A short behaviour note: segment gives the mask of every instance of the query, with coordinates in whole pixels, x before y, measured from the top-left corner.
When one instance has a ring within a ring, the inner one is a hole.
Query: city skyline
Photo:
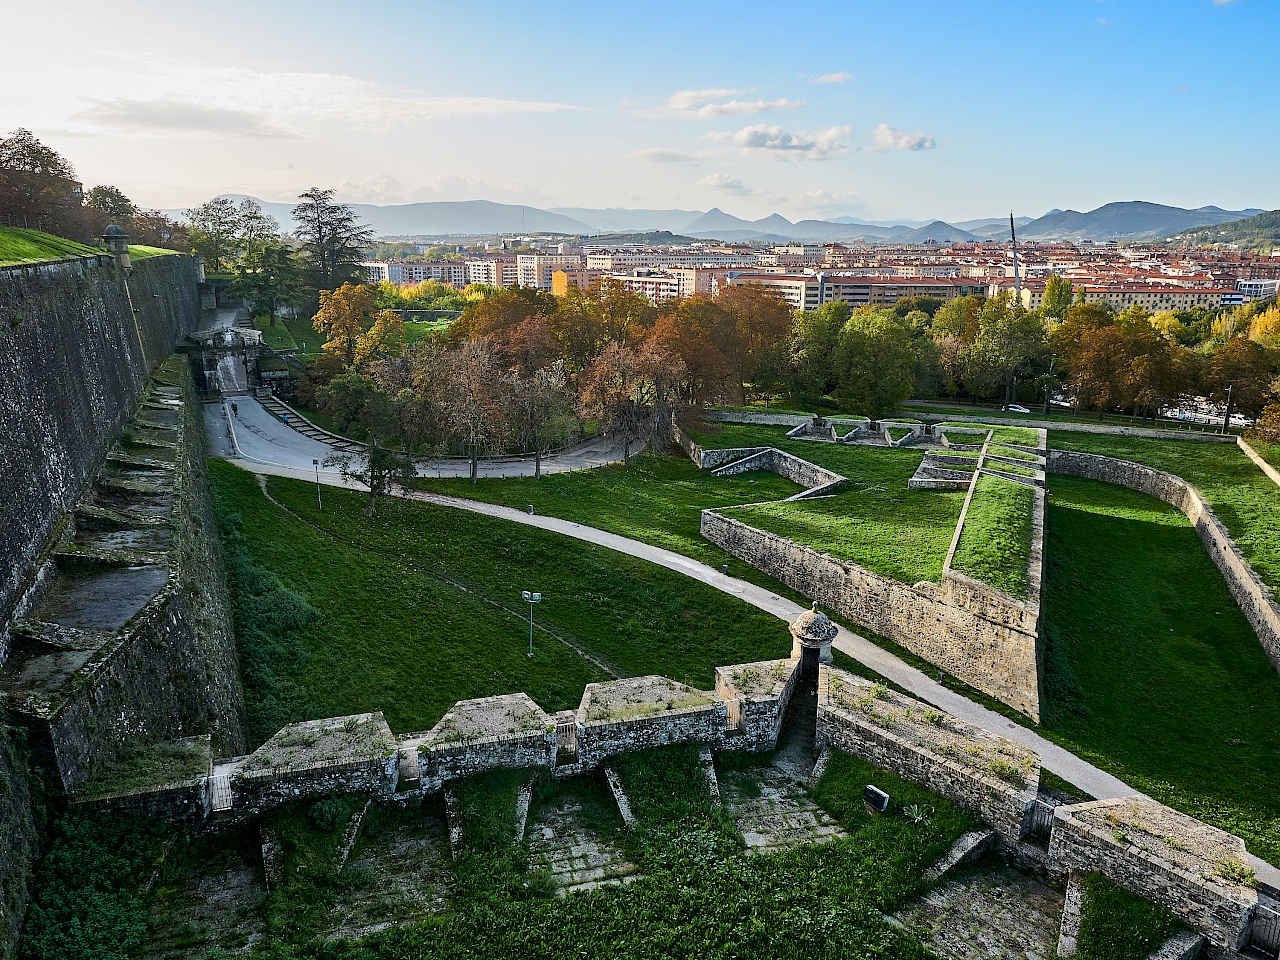
[[[194,6],[132,2],[105,8],[69,1],[13,12],[18,28],[39,33],[71,22],[56,71],[36,49],[13,49],[0,71],[9,87],[24,91],[0,105],[2,129],[24,126],[75,161],[85,184],[113,183],[144,206],[181,208],[227,192],[285,201],[312,184],[337,188],[339,200],[380,204],[478,199],[552,207],[720,208],[745,219],[764,217],[968,220],[1013,211],[1034,218],[1055,207],[1088,210],[1111,201],[1138,199],[1184,207],[1279,208],[1274,125],[1256,122],[1271,111],[1267,90],[1214,65],[1217,53],[1277,35],[1278,12],[1254,0],[1148,3],[1081,0],[1036,9],[1004,2],[954,8],[922,3],[809,6],[802,15],[782,16],[766,5],[651,5],[572,22],[497,3],[458,6],[387,3],[362,6],[358,25],[335,4],[220,4],[218,18],[197,17]]]

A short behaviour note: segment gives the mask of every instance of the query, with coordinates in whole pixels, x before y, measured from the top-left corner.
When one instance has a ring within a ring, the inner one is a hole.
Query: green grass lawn
[[[437,320],[435,321],[406,321],[404,325],[405,331],[405,344],[411,344],[430,336],[442,333],[448,330],[452,322],[451,320]]]
[[[1082,903],[1077,960],[1144,960],[1183,927],[1178,920],[1168,911],[1119,887],[1098,873],[1089,873],[1084,878],[1085,897]]]
[[[311,317],[299,316],[295,317],[280,318],[304,359],[313,359],[321,354],[325,338],[313,328]]]
[[[1117,486],[1076,478],[1050,476],[1047,516],[1045,587],[1042,594],[1042,629],[1046,642],[1042,731],[1063,745],[1162,802],[1243,837],[1254,854],[1280,864],[1280,679],[1192,527],[1179,511],[1155,499]]]
[[[382,709],[396,732],[429,728],[456,700],[525,691],[547,711],[577,707],[585,683],[609,678],[605,671],[574,649],[582,650],[624,675],[662,674],[709,690],[715,666],[785,656],[791,643],[784,624],[772,616],[665,569],[554,534],[450,509],[395,499],[385,500],[373,522],[360,516],[365,498],[357,492],[326,488],[322,513],[317,508],[314,485],[275,477],[267,480],[270,493],[306,522],[296,519],[264,497],[253,475],[218,461],[210,462],[219,516],[240,515],[244,550],[316,611],[275,642],[297,646],[269,660],[270,669],[245,670],[255,739],[267,736],[280,722]],[[528,658],[527,608],[519,600],[523,588],[543,592],[536,623],[569,641],[564,643],[540,629],[535,636],[535,657]],[[233,593],[259,590],[261,578],[238,577],[232,564]],[[280,616],[283,600],[257,604],[258,618]],[[255,652],[241,653],[253,666],[261,659]],[[237,637],[243,644],[246,625],[237,622]]]
[[[1225,444],[1055,432],[1051,434],[1050,447],[1089,452],[1137,462],[1178,475],[1194,485],[1210,503],[1240,549],[1263,581],[1280,591],[1280,488],[1234,444]]]
[[[130,244],[128,247],[129,253],[131,259],[144,259],[155,256],[172,255],[182,253],[180,251],[145,245]]]
[[[40,262],[79,256],[88,256],[104,254],[105,250],[92,247],[32,229],[9,227],[0,227],[0,265]]]
[[[1027,597],[1034,490],[1026,485],[983,474],[978,479],[952,563],[953,569],[1020,599]]]
[[[725,424],[718,432],[698,432],[693,439],[707,448],[772,445],[841,474],[851,481],[830,497],[787,503],[765,503],[733,509],[732,518],[810,546],[903,582],[938,581],[965,495],[956,491],[911,491],[906,486],[924,456],[921,450],[787,440],[783,429]]]
[[[297,349],[298,345],[293,336],[281,318],[277,317],[273,327],[268,317],[264,315],[254,315],[252,321],[255,328],[263,333],[263,343],[275,350],[288,350]]]
[[[784,498],[801,490],[787,479],[765,472],[753,472],[732,477],[714,478],[709,471],[700,471],[684,456],[645,454],[634,458],[628,468],[618,464],[571,473],[547,474],[541,478],[481,479],[474,485],[464,479],[420,479],[422,489],[524,509],[532,503],[537,513],[590,525],[674,551],[716,566],[730,560],[729,556],[703,539],[699,533],[700,513],[704,508]]]

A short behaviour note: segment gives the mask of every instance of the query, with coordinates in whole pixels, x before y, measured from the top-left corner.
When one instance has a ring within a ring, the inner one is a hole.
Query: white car
[[[1003,410],[1009,412],[1013,412],[1025,414],[1029,414],[1031,412],[1028,407],[1016,404],[1011,404],[1004,406]]]

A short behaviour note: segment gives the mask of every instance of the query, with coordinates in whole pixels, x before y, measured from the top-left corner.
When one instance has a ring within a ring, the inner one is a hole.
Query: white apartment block
[[[1280,292],[1280,280],[1270,279],[1239,279],[1237,283],[1237,290],[1245,300],[1275,298]]]
[[[642,270],[629,273],[610,274],[611,279],[621,282],[626,289],[641,294],[656,304],[667,299],[680,296],[681,281],[677,277],[664,273],[658,273]]]
[[[657,250],[635,251],[602,251],[586,254],[586,268],[615,272],[622,272],[640,268],[654,269],[680,267],[725,266],[752,267],[757,265],[756,255],[733,252],[719,252],[701,249],[686,251],[665,251]]]
[[[457,260],[434,260],[426,261],[404,260],[366,261],[360,264],[370,282],[388,282],[398,284],[410,284],[432,281],[462,287],[467,283],[467,270],[464,262]]]
[[[519,254],[516,259],[516,281],[520,286],[533,287],[550,291],[553,285],[553,274],[558,270],[575,270],[583,266],[583,256],[575,254],[570,255],[548,254]]]
[[[466,260],[467,282],[500,287],[507,287],[518,283],[516,256],[496,257]]]

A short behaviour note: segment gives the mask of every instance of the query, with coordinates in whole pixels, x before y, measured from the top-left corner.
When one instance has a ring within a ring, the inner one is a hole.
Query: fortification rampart
[[[1094,454],[1051,449],[1048,458],[1048,469],[1052,472],[1118,484],[1155,497],[1179,509],[1186,515],[1222,574],[1231,592],[1255,631],[1261,644],[1276,667],[1280,671],[1280,608],[1270,587],[1264,583],[1244,557],[1211,507],[1195,487],[1176,475],[1131,462]]]
[[[701,536],[806,596],[877,633],[899,643],[957,677],[1035,719],[1039,717],[1036,618],[1031,609],[970,598],[963,606],[949,602],[942,586],[926,583],[909,586],[777,535],[747,525],[713,510],[704,510],[701,519]],[[959,596],[959,586],[952,585],[949,596]],[[992,619],[989,611],[999,608],[1000,619]],[[982,616],[970,607],[987,611]]]
[[[66,793],[77,793],[122,753],[143,744],[211,733],[220,752],[243,750],[243,702],[211,498],[206,479],[200,407],[186,362],[175,358],[163,366],[127,432],[132,439],[114,448],[63,525],[61,535],[18,604],[12,655],[0,673],[0,689],[13,709],[25,717],[55,782]]]
[[[1027,806],[1036,798],[1040,772],[1039,758],[1023,746],[981,730],[863,678],[824,665],[819,668],[817,742],[820,748],[834,747],[867,760],[934,791],[977,813],[995,830],[1004,848],[1012,851],[1023,838]]]
[[[197,327],[200,314],[196,262],[188,256],[156,256],[138,261],[127,275],[106,258],[0,268],[0,435],[6,439],[0,446],[0,625],[6,622],[25,578],[59,522],[132,412],[155,365],[170,355],[175,341]],[[0,662],[4,656],[4,630],[0,627]]]

